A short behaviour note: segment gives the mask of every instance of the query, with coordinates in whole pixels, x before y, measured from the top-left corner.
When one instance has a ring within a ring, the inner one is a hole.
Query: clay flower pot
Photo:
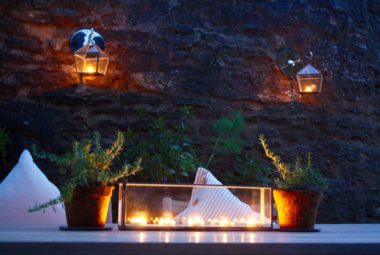
[[[65,208],[68,227],[104,227],[106,221],[109,203],[112,193],[114,186],[91,186],[93,187],[82,188],[78,188],[75,192],[74,196],[70,202],[65,202]]]
[[[310,230],[314,229],[318,208],[323,196],[323,192],[318,192],[298,190],[274,190],[273,193],[274,198],[278,213],[278,223],[281,229],[310,229]]]

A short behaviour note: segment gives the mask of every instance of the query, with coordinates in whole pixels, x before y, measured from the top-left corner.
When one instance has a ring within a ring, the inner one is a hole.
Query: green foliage
[[[276,168],[278,172],[279,176],[275,180],[276,185],[281,189],[306,190],[310,190],[321,191],[326,189],[328,185],[327,183],[327,179],[323,177],[318,169],[314,169],[312,163],[312,158],[311,153],[308,153],[305,160],[297,156],[293,165],[285,164],[278,155],[274,154],[269,148],[263,135],[259,135],[259,140],[264,150],[267,157],[271,159],[273,164]]]
[[[215,122],[213,126],[216,136],[213,140],[214,142],[213,149],[209,158],[205,166],[207,169],[211,164],[216,156],[220,155],[239,154],[241,153],[245,144],[244,140],[241,137],[245,129],[245,125],[244,118],[241,112],[236,112],[233,118],[222,117]]]
[[[222,179],[223,183],[235,184],[248,185],[246,184],[253,185],[269,185],[271,177],[272,171],[270,168],[263,167],[258,164],[253,158],[249,156],[244,154],[235,158],[236,162],[235,167],[231,170],[222,173]]]
[[[98,132],[95,132],[92,140],[86,139],[74,142],[71,151],[61,156],[56,155],[48,152],[41,151],[33,144],[32,151],[33,155],[42,159],[47,159],[57,165],[63,174],[68,174],[69,178],[61,189],[61,197],[51,200],[44,204],[35,206],[28,211],[34,211],[39,210],[63,201],[70,201],[77,187],[86,187],[94,185],[102,186],[114,184],[119,179],[136,173],[141,170],[141,159],[136,159],[135,165],[125,164],[119,171],[112,171],[111,168],[112,164],[122,151],[125,141],[123,133],[118,132],[116,138],[110,147],[103,149],[100,142],[101,137]]]
[[[6,150],[6,145],[10,143],[9,134],[5,127],[3,127],[0,123],[0,158],[5,164]]]
[[[141,181],[156,182],[177,182],[185,180],[191,180],[193,177],[197,166],[198,166],[196,154],[192,141],[188,136],[190,129],[188,124],[188,120],[191,114],[191,107],[184,107],[181,109],[179,121],[171,127],[163,117],[158,117],[152,124],[146,134],[140,135],[136,134],[132,129],[128,129],[126,133],[126,149],[124,156],[131,160],[138,157],[142,158],[142,166],[144,169],[144,174],[137,174],[135,178]],[[140,108],[139,113],[141,119],[144,119],[144,112]]]
[[[246,143],[242,138],[244,132],[246,128],[244,117],[241,112],[236,112],[232,118],[222,117],[213,124],[213,129],[215,133],[213,149],[209,158],[205,166],[207,169],[213,163],[214,159],[221,156],[230,159],[231,168],[222,172],[221,177],[224,183],[234,184],[267,185],[270,180],[269,176],[271,173],[270,169],[262,167],[258,164],[244,147]]]

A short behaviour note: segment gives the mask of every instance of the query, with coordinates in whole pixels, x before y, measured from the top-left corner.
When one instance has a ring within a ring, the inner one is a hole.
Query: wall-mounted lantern
[[[72,36],[70,42],[70,48],[74,55],[77,72],[80,76],[81,82],[83,82],[83,76],[106,75],[109,59],[108,55],[104,51],[105,45],[104,40],[101,35],[92,29],[78,29]]]
[[[291,79],[290,90],[290,95],[292,99],[294,93],[293,82],[294,78],[297,78],[298,87],[300,93],[320,93],[321,91],[323,79],[322,74],[314,67],[310,64],[303,66],[303,62],[301,58],[301,53],[290,48],[286,48],[280,52],[277,58],[277,62],[280,69],[285,75]]]
[[[322,88],[323,77],[321,73],[315,68],[310,64],[308,64],[301,70],[296,75],[300,93],[312,93],[316,92],[320,93]]]

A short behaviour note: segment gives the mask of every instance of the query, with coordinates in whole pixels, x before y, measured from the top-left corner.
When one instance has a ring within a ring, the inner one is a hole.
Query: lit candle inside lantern
[[[141,226],[147,225],[147,218],[143,216],[139,216],[137,217],[133,217],[130,219],[130,223],[136,225],[143,225]]]
[[[230,226],[234,226],[234,222],[227,220],[229,219],[224,218],[219,221],[219,226],[224,227]]]
[[[315,84],[310,84],[312,85],[307,85],[305,86],[305,90],[303,91],[308,92],[312,92],[316,91],[317,87]]]
[[[209,219],[206,221],[206,225],[211,226],[218,226],[219,222],[217,219]]]
[[[91,65],[87,65],[89,66],[86,66],[86,73],[94,73],[95,71],[95,67]]]
[[[246,222],[246,224],[248,227],[252,227],[257,225],[257,221],[255,219],[251,218]]]
[[[176,221],[173,218],[167,217],[163,218],[159,218],[158,221],[158,225],[161,226],[174,226],[176,225]]]
[[[187,224],[188,222],[188,226],[204,226],[205,224],[204,220],[200,217],[193,217],[195,218],[189,217]]]

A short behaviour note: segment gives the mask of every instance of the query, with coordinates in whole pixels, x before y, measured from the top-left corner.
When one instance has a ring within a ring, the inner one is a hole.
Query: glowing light
[[[219,226],[224,227],[230,226],[234,226],[235,225],[233,221],[229,221],[228,219],[224,218],[219,221]]]
[[[246,222],[246,224],[248,227],[252,227],[257,226],[258,223],[255,219],[251,218]]]
[[[140,232],[139,235],[139,239],[140,243],[146,242],[145,241],[146,237],[144,232]]]
[[[176,221],[173,218],[167,217],[163,218],[159,218],[157,223],[158,223],[159,226],[174,226],[176,225]]]
[[[222,237],[222,241],[223,243],[227,243],[228,241],[228,237],[227,233],[223,233]]]
[[[171,242],[170,241],[170,237],[169,233],[165,233],[165,238],[164,242],[167,243]]]
[[[219,222],[217,219],[209,219],[206,221],[206,225],[211,226],[218,226]]]
[[[144,226],[147,225],[147,218],[144,216],[139,216],[137,217],[132,217],[129,222],[131,223],[131,224]]]
[[[200,235],[202,235],[198,232],[196,232],[194,233],[195,237],[195,242],[198,243],[200,242]]]
[[[304,91],[305,92],[312,92],[316,91],[317,87],[315,84],[310,84],[312,85],[306,85]]]
[[[255,243],[255,241],[256,237],[254,233],[250,233],[250,243]]]
[[[205,224],[204,220],[200,217],[196,216],[198,217],[191,218],[193,217],[189,217],[187,224],[188,222],[188,226],[204,226]]]
[[[86,66],[86,73],[95,73],[95,67],[91,65],[87,65],[89,66]]]

